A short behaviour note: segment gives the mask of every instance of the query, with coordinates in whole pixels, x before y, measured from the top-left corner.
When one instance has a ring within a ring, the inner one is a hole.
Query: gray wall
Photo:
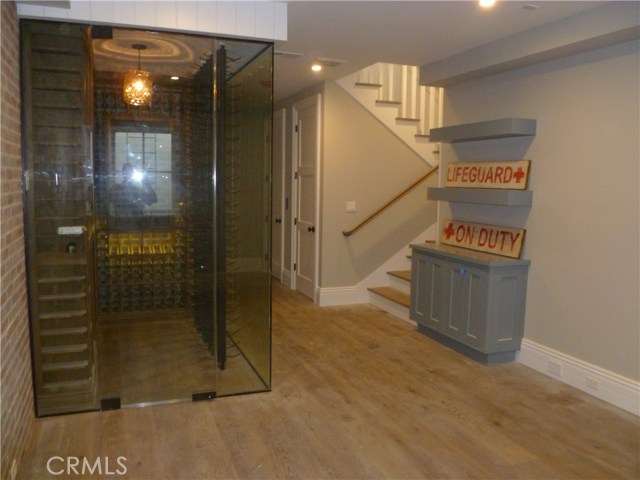
[[[443,161],[481,159],[489,155],[503,158],[511,154],[532,160],[530,187],[535,193],[532,209],[460,209],[456,216],[480,216],[482,221],[500,224],[525,224],[527,233],[524,257],[531,259],[525,326],[525,338],[634,380],[640,379],[639,244],[639,194],[640,68],[638,42],[630,42],[447,88],[445,98],[444,124],[448,125],[516,116],[538,119],[538,133],[532,141],[508,140],[461,144],[443,149]],[[448,207],[442,206],[442,217],[449,215]]]
[[[286,195],[291,199],[291,121],[293,104],[316,93],[322,93],[321,196],[320,257],[319,286],[323,288],[354,286],[436,221],[436,202],[426,202],[427,181],[349,239],[342,235],[342,230],[349,230],[429,170],[428,165],[388,130],[335,82],[324,82],[311,89],[279,102],[274,109],[285,108],[287,117],[286,154],[287,158],[286,179]],[[289,237],[285,243],[285,269],[290,270],[291,244]],[[346,213],[346,201],[356,201],[356,213]],[[290,236],[291,212],[287,211],[285,235]],[[434,176],[431,185],[436,181]]]
[[[430,170],[429,166],[382,125],[335,82],[327,82],[325,86],[324,105],[324,135],[322,193],[322,238],[320,283],[323,288],[355,285],[435,222],[435,204],[426,200],[426,182],[348,239],[341,232],[350,229]],[[346,213],[346,201],[356,201],[357,213]]]

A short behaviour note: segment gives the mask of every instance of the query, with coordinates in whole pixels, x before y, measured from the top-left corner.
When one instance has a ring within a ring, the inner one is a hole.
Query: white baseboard
[[[640,417],[640,382],[627,378],[524,338],[517,359],[519,363],[558,380]]]
[[[285,285],[290,288],[292,288],[292,282],[291,273],[288,269],[283,269],[282,272],[282,277],[281,282]]]
[[[319,306],[330,306],[366,303],[369,301],[369,297],[355,286],[349,286],[347,287],[327,287],[323,288],[319,287],[316,290],[316,296],[315,303]]]

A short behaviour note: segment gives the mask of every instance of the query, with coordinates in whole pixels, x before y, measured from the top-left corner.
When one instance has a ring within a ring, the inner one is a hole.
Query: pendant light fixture
[[[151,100],[152,90],[152,77],[149,71],[141,70],[140,63],[140,52],[148,47],[143,44],[133,44],[131,48],[138,50],[138,66],[137,70],[131,70],[125,73],[124,77],[123,94],[123,99],[125,103],[134,106],[144,106]]]

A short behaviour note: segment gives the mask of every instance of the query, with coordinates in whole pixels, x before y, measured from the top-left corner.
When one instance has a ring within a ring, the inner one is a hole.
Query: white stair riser
[[[407,294],[410,294],[410,282],[406,280],[390,275],[389,276],[389,285],[390,287]]]
[[[370,303],[375,306],[381,309],[391,315],[397,318],[408,322],[413,325],[417,324],[409,318],[409,308],[405,307],[372,292],[370,292]]]

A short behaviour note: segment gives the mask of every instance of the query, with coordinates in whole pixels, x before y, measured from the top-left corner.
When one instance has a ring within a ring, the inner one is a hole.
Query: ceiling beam
[[[625,42],[640,39],[640,4],[636,2],[612,2],[612,3],[583,13],[570,18],[539,27],[499,40],[423,66],[420,70],[420,83],[424,85],[446,87],[489,76]]]

